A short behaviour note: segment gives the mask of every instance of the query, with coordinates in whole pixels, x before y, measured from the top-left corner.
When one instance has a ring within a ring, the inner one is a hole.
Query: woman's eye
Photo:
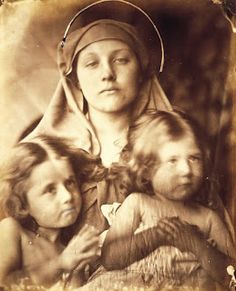
[[[93,68],[97,66],[98,65],[98,61],[94,61],[96,60],[92,61],[89,61],[85,63],[85,67],[89,68]]]

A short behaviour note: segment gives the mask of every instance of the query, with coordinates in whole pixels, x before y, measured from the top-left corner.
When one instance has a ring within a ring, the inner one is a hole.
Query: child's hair
[[[23,142],[18,144],[13,148],[11,153],[1,170],[0,184],[1,188],[0,199],[2,203],[2,209],[4,212],[4,216],[10,216],[20,221],[23,225],[32,223],[32,218],[28,215],[26,197],[28,180],[34,167],[42,163],[50,158],[66,158],[72,167],[78,182],[78,187],[82,179],[95,179],[102,175],[101,170],[97,165],[96,158],[92,158],[88,153],[80,149],[71,148],[65,140],[47,136],[41,136],[32,142]]]
[[[130,128],[126,150],[123,154],[123,158],[128,166],[128,173],[124,174],[129,178],[123,178],[124,182],[129,190],[129,192],[140,191],[146,193],[153,194],[151,182],[152,173],[154,166],[158,165],[159,161],[159,157],[157,155],[157,148],[163,143],[171,141],[177,141],[187,135],[192,135],[196,144],[201,151],[203,163],[203,178],[201,190],[195,197],[198,200],[208,206],[213,203],[210,198],[212,193],[211,174],[211,160],[209,146],[209,141],[206,133],[196,122],[185,113],[178,111],[173,111],[169,112],[165,111],[149,111],[134,122]]]

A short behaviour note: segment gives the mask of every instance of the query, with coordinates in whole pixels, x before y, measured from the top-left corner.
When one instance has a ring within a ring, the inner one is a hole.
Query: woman
[[[71,32],[59,47],[59,68],[61,75],[61,80],[46,113],[38,126],[26,139],[29,140],[44,132],[69,139],[72,145],[87,151],[98,159],[98,164],[103,165],[105,174],[112,163],[118,161],[122,149],[126,143],[126,137],[130,122],[135,119],[148,109],[172,110],[170,105],[160,86],[155,74],[153,62],[148,53],[149,49],[135,27],[127,23],[120,21],[121,14],[129,9],[132,14],[136,14],[147,22],[149,21],[144,14],[131,4],[121,1],[106,1],[97,3],[86,8],[78,20],[83,16],[86,20],[93,15],[99,18]],[[122,202],[128,193],[122,193],[118,183],[108,182],[105,177],[100,181],[85,181],[83,192],[83,221],[95,226],[101,231],[107,227],[106,222],[100,210],[101,204],[108,204],[117,201]],[[111,9],[119,10],[117,20],[107,18]],[[151,23],[152,34],[157,34]],[[136,15],[131,17],[136,20]],[[116,2],[117,8],[113,8]]]
[[[93,225],[101,232],[109,226],[101,211],[101,205],[122,202],[128,194],[122,188],[121,181],[108,179],[109,170],[112,163],[119,161],[120,155],[126,143],[126,138],[130,123],[149,109],[171,110],[171,106],[162,90],[156,77],[156,58],[157,52],[155,44],[156,39],[162,55],[160,63],[160,71],[163,65],[163,48],[161,39],[158,31],[148,16],[139,8],[128,2],[116,0],[112,1],[95,2],[78,13],[68,26],[62,42],[59,46],[58,53],[59,67],[61,78],[56,91],[43,118],[37,127],[26,139],[31,140],[43,133],[62,137],[68,139],[73,146],[84,149],[96,159],[101,172],[99,181],[85,180],[82,187],[83,205],[81,222],[78,226],[78,230],[85,224]],[[142,257],[158,247],[158,227],[155,227],[136,236],[136,246],[142,253]],[[79,27],[69,34],[68,32],[74,22],[79,22]],[[143,248],[143,244],[148,240],[149,244]]]

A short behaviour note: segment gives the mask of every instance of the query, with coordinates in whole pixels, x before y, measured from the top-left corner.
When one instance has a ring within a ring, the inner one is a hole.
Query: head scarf
[[[112,39],[119,40],[125,42],[136,54],[141,66],[141,67],[144,72],[147,68],[148,62],[148,56],[146,48],[141,40],[138,35],[137,31],[132,25],[122,22],[110,19],[101,19],[91,23],[80,29],[73,31],[68,37],[66,44],[62,47],[59,46],[59,65],[61,72],[65,75],[71,74],[72,68],[72,64],[79,52],[89,45],[95,42],[103,40]]]
[[[134,102],[132,113],[132,118],[136,118],[148,109],[171,110],[171,106],[160,85],[154,72],[150,71],[150,65],[149,58],[146,47],[135,28],[130,24],[110,19],[100,19],[89,24],[69,34],[65,45],[59,45],[58,50],[58,62],[61,78],[54,95],[41,121],[34,131],[26,137],[27,141],[39,135],[44,134],[58,136],[70,139],[72,143],[75,147],[81,148],[96,155],[100,155],[100,145],[92,126],[85,114],[86,102],[81,91],[76,84],[75,79],[75,75],[74,62],[80,51],[89,45],[95,42],[107,39],[114,39],[124,41],[134,51],[140,63],[144,80],[139,94]]]

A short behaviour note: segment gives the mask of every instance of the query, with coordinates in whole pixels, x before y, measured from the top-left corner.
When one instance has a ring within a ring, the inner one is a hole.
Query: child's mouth
[[[76,208],[75,207],[72,207],[62,210],[63,215],[64,214],[68,214],[76,211]]]

